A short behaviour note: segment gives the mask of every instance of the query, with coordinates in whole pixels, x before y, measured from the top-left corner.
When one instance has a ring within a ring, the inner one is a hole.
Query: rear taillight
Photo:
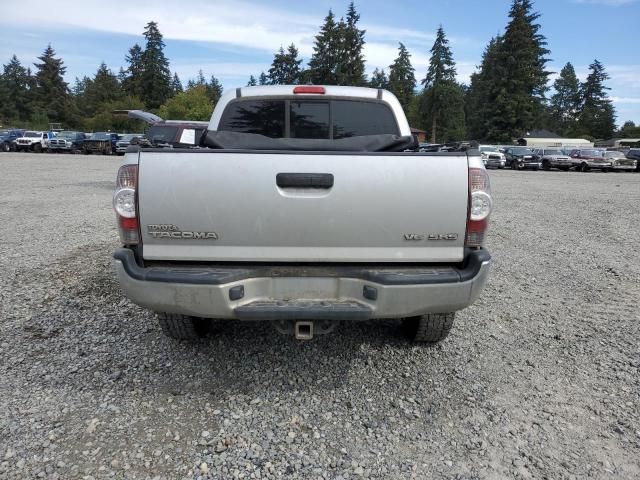
[[[113,198],[113,207],[116,213],[120,238],[123,244],[130,245],[139,243],[139,226],[137,217],[136,198],[137,179],[138,169],[138,165],[123,165],[119,170],[117,175],[116,188]]]
[[[489,177],[487,171],[482,168],[469,168],[469,199],[467,224],[465,246],[470,247],[480,247],[483,245],[485,233],[488,227],[489,218],[492,208],[492,201]]]

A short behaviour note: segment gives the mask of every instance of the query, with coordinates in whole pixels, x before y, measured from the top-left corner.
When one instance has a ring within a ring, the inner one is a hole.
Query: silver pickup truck
[[[272,321],[277,329],[303,339],[331,331],[338,322],[401,317],[408,333],[415,341],[438,342],[451,330],[455,312],[470,305],[480,294],[488,274],[491,257],[482,247],[492,205],[489,179],[479,152],[449,153],[419,153],[399,101],[387,90],[332,86],[261,86],[238,88],[220,98],[198,149],[142,149],[130,146],[119,169],[113,203],[123,247],[114,252],[114,267],[125,295],[134,302],[155,311],[165,333],[177,339],[194,339],[206,334],[212,319],[227,319]]]

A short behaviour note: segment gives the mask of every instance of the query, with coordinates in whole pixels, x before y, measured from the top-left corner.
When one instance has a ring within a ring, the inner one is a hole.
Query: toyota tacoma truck
[[[164,333],[178,339],[194,339],[206,335],[213,318],[273,322],[278,330],[304,340],[332,330],[339,321],[399,318],[414,341],[435,343],[446,337],[452,327],[455,312],[468,306],[480,295],[488,275],[491,259],[483,244],[492,207],[489,179],[479,151],[420,153],[398,99],[383,89],[335,86],[259,86],[234,89],[219,100],[198,148],[144,149],[130,145],[118,172],[113,201],[122,246],[113,255],[114,267],[124,294],[134,303],[155,311]]]

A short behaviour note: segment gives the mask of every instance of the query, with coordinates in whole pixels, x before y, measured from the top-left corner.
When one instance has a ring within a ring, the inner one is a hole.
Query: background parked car
[[[632,148],[627,151],[625,156],[630,159],[634,159],[638,162],[637,163],[636,171],[640,171],[640,148]]]
[[[508,147],[505,152],[506,162],[509,167],[516,170],[530,169],[537,170],[541,167],[541,163],[532,150],[525,147]]]
[[[54,136],[53,132],[33,131],[25,131],[22,137],[16,139],[15,143],[17,151],[28,151],[41,152],[47,149],[49,140],[55,137]]]
[[[87,137],[85,133],[73,131],[60,131],[54,139],[49,140],[49,152],[55,153],[60,152],[67,152],[72,153],[81,150],[84,142]]]
[[[572,167],[571,158],[560,149],[546,148],[533,150],[534,152],[541,163],[542,169],[549,170],[552,168],[557,168],[561,170],[567,171]]]
[[[637,164],[637,160],[626,157],[623,152],[617,151],[607,151],[603,153],[603,158],[608,161],[611,161],[612,165],[612,169],[615,171],[632,171],[636,170]]]
[[[15,143],[16,139],[22,137],[25,131],[21,129],[10,129],[6,130],[0,130],[0,151],[8,152],[11,151],[15,151],[16,147]]]
[[[577,171],[586,172],[593,169],[597,169],[607,173],[612,167],[612,162],[603,158],[602,154],[602,150],[592,149],[576,149],[571,152],[570,156],[572,159],[572,164]]]
[[[116,143],[116,153],[119,155],[124,155],[128,146],[130,145],[133,140],[142,138],[145,135],[141,133],[136,133],[132,134],[123,134],[119,136],[119,140]]]
[[[494,146],[486,145],[480,145],[478,148],[481,153],[482,160],[486,167],[493,167],[501,169],[505,167],[506,163],[506,159],[504,153],[500,152],[498,148]]]
[[[118,134],[110,132],[94,132],[88,139],[84,140],[82,147],[83,153],[87,155],[93,153],[100,153],[106,155],[110,155],[116,151],[116,144],[118,140]]]

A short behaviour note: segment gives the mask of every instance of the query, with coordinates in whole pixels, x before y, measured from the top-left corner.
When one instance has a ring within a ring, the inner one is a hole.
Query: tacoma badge
[[[212,239],[216,240],[219,238],[216,232],[182,231],[176,226],[171,224],[152,224],[147,226],[148,233],[154,238],[192,239]]]

